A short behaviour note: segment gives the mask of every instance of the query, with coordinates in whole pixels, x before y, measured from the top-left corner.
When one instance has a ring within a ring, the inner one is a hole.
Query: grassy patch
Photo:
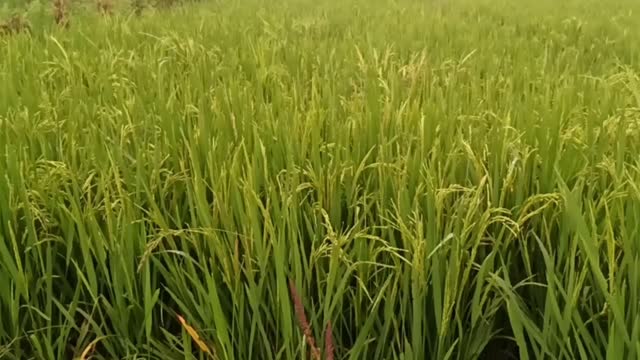
[[[137,18],[123,2],[107,1],[110,17],[91,10],[63,9],[71,19],[69,29],[53,26],[53,19],[42,16],[47,8],[31,4],[31,32],[0,37],[0,359],[317,359],[320,355],[340,359],[636,359],[640,354],[640,84],[637,3],[623,0],[551,2],[523,5],[508,1],[292,0],[277,2],[250,0],[209,2],[145,11]]]

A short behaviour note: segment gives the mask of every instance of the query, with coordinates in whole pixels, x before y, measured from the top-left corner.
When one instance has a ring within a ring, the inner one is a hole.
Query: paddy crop
[[[35,18],[28,31],[0,36],[0,359],[309,359],[330,346],[336,359],[635,359],[640,357],[640,87],[639,4],[625,0],[524,4],[503,0],[479,1],[252,0],[205,2],[131,16],[117,3],[111,16],[71,9],[68,29]]]

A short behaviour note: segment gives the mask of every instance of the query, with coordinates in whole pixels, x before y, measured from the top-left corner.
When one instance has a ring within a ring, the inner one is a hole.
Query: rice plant
[[[628,0],[519,3],[503,0],[468,1],[358,0],[245,0],[187,4],[133,18],[124,13],[102,18],[94,9],[73,9],[73,25],[67,30],[32,20],[32,36],[0,36],[0,359],[637,359],[640,355],[640,47],[637,43],[639,3]]]

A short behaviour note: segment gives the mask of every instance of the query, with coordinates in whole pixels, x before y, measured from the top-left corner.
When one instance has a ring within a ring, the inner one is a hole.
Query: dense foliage
[[[637,41],[640,3],[625,0],[522,3],[513,1],[251,0],[211,2],[164,10],[149,10],[136,18],[121,6],[108,18],[88,9],[72,12],[69,29],[56,27],[44,6],[31,5],[31,32],[0,37],[0,359],[298,359],[311,357],[291,298],[290,280],[299,295],[317,344],[322,344],[330,321],[337,359],[637,359],[640,355],[640,45]]]

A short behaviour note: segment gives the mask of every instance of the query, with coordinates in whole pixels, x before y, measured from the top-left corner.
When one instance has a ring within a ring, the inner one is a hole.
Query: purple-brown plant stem
[[[289,285],[290,291],[294,305],[296,316],[298,320],[299,325],[302,331],[311,350],[312,360],[321,360],[320,351],[316,345],[311,328],[306,316],[301,298],[298,293],[293,280],[289,280]]]
[[[330,319],[326,327],[325,336],[325,360],[334,360],[334,348],[332,332],[332,327]]]

